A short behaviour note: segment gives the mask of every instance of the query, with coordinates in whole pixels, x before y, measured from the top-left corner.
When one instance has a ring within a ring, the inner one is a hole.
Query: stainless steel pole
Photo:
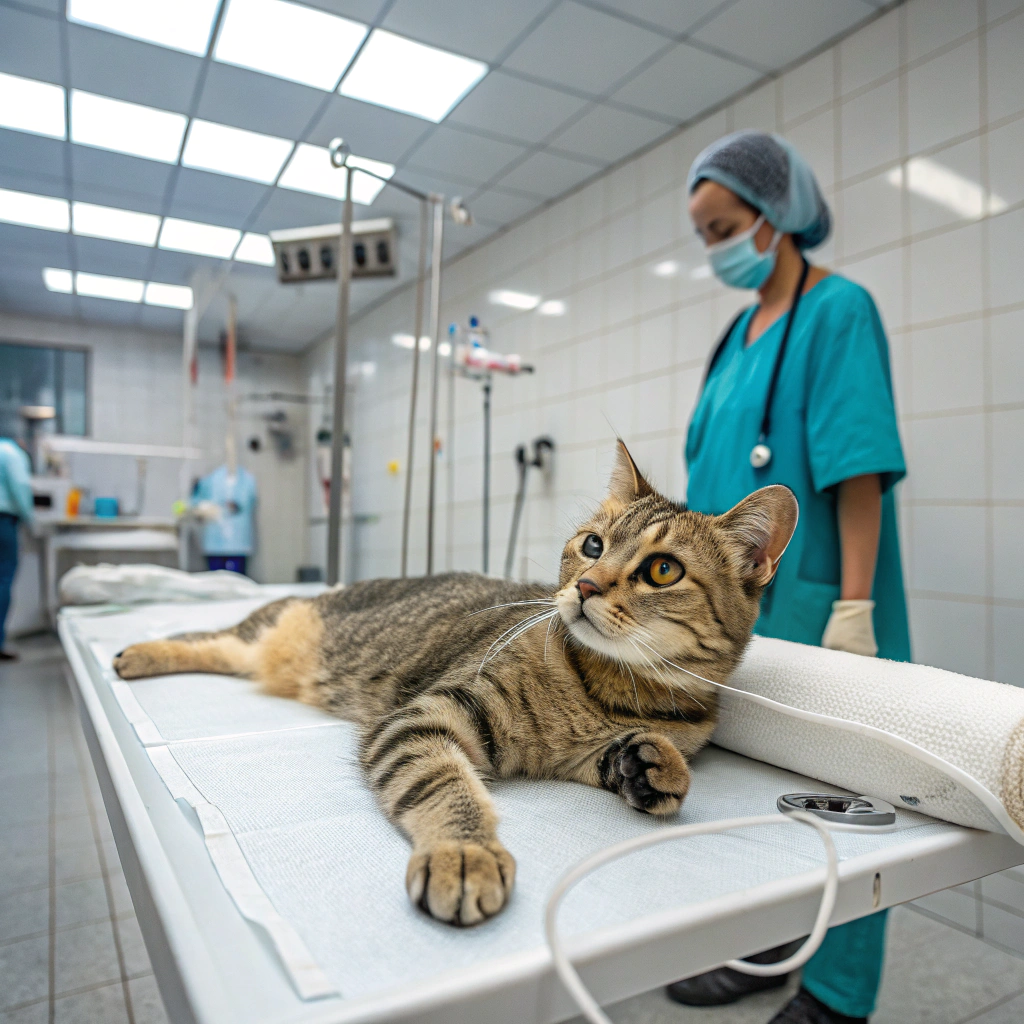
[[[342,578],[342,506],[345,422],[345,403],[347,379],[347,355],[349,300],[351,278],[352,200],[352,168],[345,165],[346,186],[341,219],[338,262],[338,288],[335,337],[330,498],[329,503],[328,532],[327,584],[334,587]]]
[[[419,370],[419,342],[423,332],[423,313],[429,219],[427,200],[420,202],[420,236],[418,269],[415,302],[412,360],[412,375],[409,416],[406,473],[403,513],[401,553],[401,575],[404,579],[408,574],[409,539],[411,520],[411,502],[413,481],[414,443]]]
[[[428,493],[426,575],[433,575],[437,461],[437,431],[439,370],[441,261],[444,220],[444,200],[442,196],[432,195],[431,200],[434,206],[431,281],[431,321],[432,369],[430,415],[430,453]]]

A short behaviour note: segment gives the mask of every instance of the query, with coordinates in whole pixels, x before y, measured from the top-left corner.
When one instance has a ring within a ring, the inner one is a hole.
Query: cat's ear
[[[771,485],[754,492],[717,520],[717,525],[726,532],[732,541],[740,546],[742,561],[750,578],[760,586],[765,586],[773,579],[782,556],[791,540],[797,524],[799,512],[798,503],[794,494],[789,488],[781,485]]]
[[[640,498],[656,493],[640,472],[622,440],[618,438],[616,460],[612,473],[609,488],[609,497],[625,505]]]

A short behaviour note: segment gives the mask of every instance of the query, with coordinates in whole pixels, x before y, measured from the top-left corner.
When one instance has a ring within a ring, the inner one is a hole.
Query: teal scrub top
[[[873,592],[875,633],[880,657],[909,662],[911,656],[893,487],[906,473],[894,406],[887,339],[876,307],[867,290],[838,275],[830,275],[802,296],[779,374],[771,412],[770,437],[771,461],[760,470],[750,466],[750,451],[758,440],[770,378],[789,313],[781,317],[750,346],[743,345],[755,307],[742,313],[708,377],[689,426],[685,453],[688,466],[687,506],[696,511],[721,515],[757,488],[781,482],[793,490],[799,502],[799,523],[772,585],[765,593],[755,633],[819,646],[834,601],[840,598],[841,554],[836,511],[837,484],[861,474],[879,473],[883,491],[881,529]]]
[[[221,506],[222,513],[220,518],[206,524],[203,530],[203,552],[207,555],[250,555],[253,550],[253,520],[257,496],[255,477],[239,465],[233,479],[229,475],[227,467],[221,466],[199,481],[192,495],[192,504],[205,500]],[[228,507],[230,502],[237,506],[237,511],[231,512]]]

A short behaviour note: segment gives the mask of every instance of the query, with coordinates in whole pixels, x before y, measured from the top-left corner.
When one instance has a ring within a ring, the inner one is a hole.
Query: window
[[[50,406],[56,410],[52,425],[42,427],[47,432],[85,436],[88,427],[86,351],[82,350],[0,342],[0,436],[26,438],[26,421],[20,411],[25,406]]]

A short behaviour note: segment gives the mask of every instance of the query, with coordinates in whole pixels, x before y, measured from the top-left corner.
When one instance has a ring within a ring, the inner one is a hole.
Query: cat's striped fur
[[[729,676],[748,642],[762,592],[795,528],[797,512],[792,492],[778,486],[760,490],[719,518],[693,513],[657,494],[642,478],[621,442],[610,495],[564,550],[558,587],[508,582],[465,573],[363,582],[310,599],[288,598],[263,607],[228,631],[184,635],[130,646],[115,659],[115,669],[126,679],[193,670],[251,677],[270,693],[300,699],[360,724],[362,767],[386,814],[408,834],[413,846],[406,881],[411,899],[441,921],[472,925],[500,910],[512,890],[515,862],[497,838],[497,816],[485,785],[488,779],[516,777],[574,780],[618,792],[636,809],[665,816],[678,810],[690,784],[687,760],[709,740],[717,708],[712,688],[688,678],[676,665],[720,681]],[[672,585],[656,586],[644,575],[652,555],[667,556],[686,570]],[[585,539],[598,537],[604,549],[597,558],[584,555]]]

